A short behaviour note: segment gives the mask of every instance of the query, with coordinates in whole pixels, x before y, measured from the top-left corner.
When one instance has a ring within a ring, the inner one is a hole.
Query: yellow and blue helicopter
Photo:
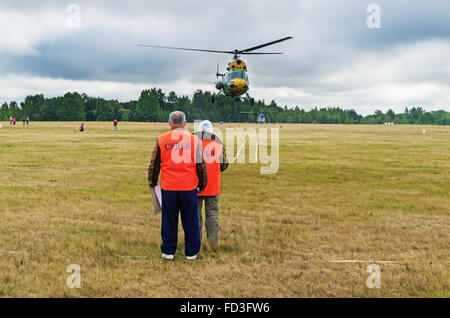
[[[181,50],[217,53],[233,54],[233,60],[228,64],[226,73],[222,74],[219,73],[219,64],[217,64],[217,69],[216,76],[218,79],[214,86],[219,90],[218,94],[222,94],[233,97],[239,102],[244,94],[250,99],[251,106],[254,104],[254,99],[248,95],[249,86],[249,82],[246,63],[240,59],[240,55],[268,55],[281,54],[283,53],[263,52],[252,52],[258,49],[265,47],[291,39],[293,37],[284,37],[284,38],[242,50],[235,49],[231,51],[212,50],[185,48],[177,47],[159,46],[140,44],[138,46],[157,48]],[[212,95],[212,101],[214,104],[215,95]]]

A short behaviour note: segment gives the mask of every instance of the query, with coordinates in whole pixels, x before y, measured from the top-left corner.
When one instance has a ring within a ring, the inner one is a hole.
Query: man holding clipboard
[[[157,185],[153,187],[150,187],[152,195],[152,199],[154,208],[154,213],[155,215],[161,212],[162,210],[162,198],[161,187]]]
[[[207,182],[207,173],[206,164],[202,157],[202,148],[198,138],[185,129],[186,122],[185,113],[178,111],[170,113],[169,119],[170,131],[157,137],[157,141],[153,150],[148,171],[148,180],[152,195],[161,203],[162,217],[161,235],[162,239],[161,249],[163,258],[173,260],[177,248],[178,226],[178,219],[180,213],[185,236],[185,252],[187,260],[195,260],[200,249],[200,238],[197,194],[205,189]],[[157,183],[161,172],[161,196],[159,201]],[[156,205],[155,214],[159,205]]]

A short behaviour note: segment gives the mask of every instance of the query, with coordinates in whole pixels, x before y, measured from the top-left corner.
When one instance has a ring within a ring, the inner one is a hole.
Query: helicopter
[[[234,59],[228,63],[227,72],[223,74],[219,73],[219,63],[217,66],[215,88],[219,91],[217,95],[212,94],[211,99],[213,104],[216,96],[221,94],[235,98],[236,101],[240,101],[244,93],[249,100],[252,107],[254,104],[254,98],[251,98],[248,93],[249,87],[249,81],[247,71],[248,71],[246,63],[240,58],[240,55],[271,55],[284,54],[277,52],[276,53],[270,52],[253,52],[253,51],[288,40],[294,38],[290,36],[242,50],[237,49],[229,51],[198,49],[178,47],[163,46],[159,46],[142,44],[138,44],[138,46],[155,48],[180,50],[215,53],[232,54]]]

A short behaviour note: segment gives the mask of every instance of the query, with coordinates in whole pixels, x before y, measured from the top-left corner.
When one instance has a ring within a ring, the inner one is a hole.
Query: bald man
[[[198,211],[198,202],[197,195],[203,191],[207,184],[207,173],[206,164],[202,157],[202,147],[198,138],[185,129],[186,121],[185,113],[179,111],[170,113],[169,120],[170,131],[159,136],[153,150],[148,171],[148,180],[150,188],[155,187],[158,182],[159,175],[161,172],[162,216],[161,235],[162,239],[161,250],[163,259],[173,260],[177,248],[178,226],[178,218],[181,213],[181,220],[185,235],[185,254],[187,260],[195,260],[200,249],[201,241],[200,237]]]

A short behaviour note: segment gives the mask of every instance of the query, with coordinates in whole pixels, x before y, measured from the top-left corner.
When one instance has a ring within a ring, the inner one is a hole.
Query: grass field
[[[154,216],[146,175],[151,151],[157,135],[167,130],[167,124],[139,123],[120,123],[118,132],[113,131],[111,123],[88,122],[84,133],[76,132],[77,123],[31,123],[31,127],[11,126],[3,121],[0,131],[0,296],[7,297],[450,297],[450,126],[284,125],[280,132],[280,168],[276,175],[260,175],[260,164],[232,164],[223,175],[220,218],[220,248],[211,249],[204,240],[198,262],[184,260],[184,233],[180,230],[178,251],[174,262],[161,260],[160,215]],[[368,265],[378,261],[390,261],[394,263],[377,263],[381,269],[381,288],[369,289],[366,285]],[[77,263],[81,269],[81,289],[68,289],[66,267]],[[329,262],[335,260],[361,260],[353,263]]]

